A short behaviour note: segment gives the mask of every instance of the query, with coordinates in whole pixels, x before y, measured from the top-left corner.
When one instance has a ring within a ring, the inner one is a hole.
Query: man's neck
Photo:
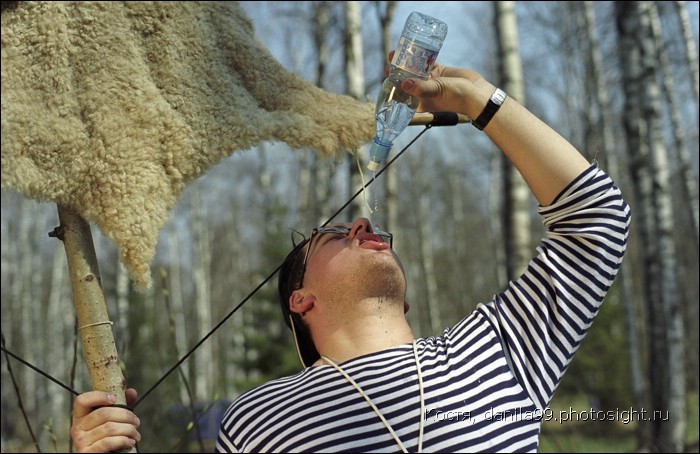
[[[341,316],[334,316],[332,323],[319,323],[320,328],[314,330],[314,339],[318,350],[321,356],[326,356],[335,362],[340,363],[362,355],[379,351],[396,346],[413,342],[414,337],[412,331],[403,313],[403,308],[388,307],[384,310],[367,311],[365,305],[361,305],[351,314],[345,314]],[[321,360],[314,365],[325,364]],[[364,312],[361,308],[365,308]]]

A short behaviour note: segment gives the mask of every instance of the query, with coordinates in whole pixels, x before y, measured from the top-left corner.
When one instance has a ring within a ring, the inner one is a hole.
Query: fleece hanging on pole
[[[255,37],[252,24],[236,2],[2,2],[2,188],[17,190],[31,198],[67,205],[113,240],[136,285],[142,289],[151,285],[150,264],[154,256],[159,232],[185,186],[225,157],[267,141],[282,141],[294,148],[310,147],[325,157],[369,143],[374,132],[373,106],[344,96],[326,92],[284,69]]]

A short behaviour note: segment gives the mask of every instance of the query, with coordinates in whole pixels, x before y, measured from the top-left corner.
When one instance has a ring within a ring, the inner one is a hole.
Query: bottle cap
[[[374,171],[378,169],[380,164],[386,159],[393,144],[384,142],[379,139],[376,136],[373,141],[369,151],[370,161],[367,166],[369,170]]]

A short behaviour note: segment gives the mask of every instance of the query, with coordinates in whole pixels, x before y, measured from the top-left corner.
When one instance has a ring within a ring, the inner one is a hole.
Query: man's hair
[[[309,245],[310,237],[297,244],[284,260],[280,268],[278,276],[278,288],[281,307],[284,321],[292,331],[300,359],[305,367],[311,365],[320,358],[312,339],[310,331],[303,321],[299,314],[291,312],[289,308],[289,299],[293,292],[301,287],[302,283],[304,268],[304,261],[306,254],[306,246]]]

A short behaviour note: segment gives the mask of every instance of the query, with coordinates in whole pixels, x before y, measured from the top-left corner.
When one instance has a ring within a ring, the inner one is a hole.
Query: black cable
[[[357,197],[379,176],[400,156],[422,135],[430,128],[434,125],[435,120],[429,124],[412,140],[399,152],[371,179],[363,186],[340,208],[325,221],[321,226],[322,227],[326,226],[330,222],[340,213]]]
[[[65,389],[72,393],[73,395],[78,396],[79,394],[78,392],[68,386],[64,384],[59,380],[46,373],[37,367],[26,361],[10,351],[5,348],[3,340],[3,344],[0,348],[4,353],[12,357],[21,363],[37,372]]]
[[[234,308],[218,323],[179,360],[152,386],[130,407],[121,406],[133,410],[175,370],[187,359],[232,316],[239,309],[266,284],[272,279],[282,266],[282,264],[280,264]],[[429,124],[413,139],[390,160],[386,164],[374,177],[365,184],[340,208],[327,219],[321,226],[325,226],[335,218],[340,213],[371,184],[411,146],[419,138],[429,129],[433,126],[446,126],[458,124],[457,115],[453,113],[438,112],[433,114],[435,119]],[[11,356],[20,362],[72,393],[73,395],[78,396],[78,392],[6,349],[3,344],[2,351]]]
[[[273,271],[235,307],[218,323],[179,360],[152,386],[133,404],[134,409],[147,396],[188,358],[210,337],[239,309],[267,283],[272,279],[282,266],[281,262],[274,271]],[[408,144],[376,174],[376,176],[369,181],[360,189],[338,210],[327,219],[321,226],[325,226],[330,222],[352,202],[367,187],[380,175],[402,154],[424,133],[433,125],[429,124]]]
[[[31,425],[19,391],[19,387],[8,358],[7,364],[7,368],[16,394],[18,398],[18,406],[23,416],[24,421],[31,438],[38,452],[41,453],[40,447]],[[5,353],[14,357],[17,358],[16,355],[12,354],[5,349],[5,341],[4,334],[0,333],[0,346]]]

